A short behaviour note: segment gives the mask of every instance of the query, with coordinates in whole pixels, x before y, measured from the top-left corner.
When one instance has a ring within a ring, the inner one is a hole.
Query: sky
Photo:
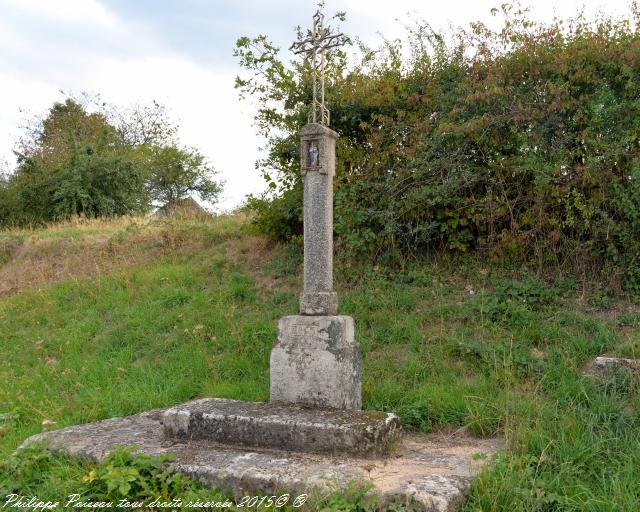
[[[180,126],[179,137],[184,145],[198,148],[219,172],[218,177],[225,181],[225,191],[215,210],[227,211],[241,204],[247,194],[257,194],[264,190],[264,183],[254,165],[264,144],[252,123],[255,107],[251,101],[240,101],[233,85],[238,74],[246,76],[233,57],[233,48],[238,37],[265,34],[289,56],[288,48],[294,39],[296,26],[308,27],[317,4],[314,0],[0,0],[0,161],[14,166],[13,148],[29,115],[45,113],[54,101],[64,98],[60,91],[77,95],[83,92],[98,94],[107,102],[122,106],[156,101],[166,106],[171,116]],[[380,34],[389,39],[401,37],[411,18],[425,18],[433,27],[466,26],[477,19],[489,24],[495,22],[489,11],[506,0],[325,0],[327,18],[337,11],[346,11],[348,18],[337,27],[351,37],[357,36],[368,44],[380,43]],[[628,15],[630,0],[533,0],[522,5],[532,5],[532,17],[543,20],[573,16],[582,6],[589,18],[600,11],[617,17]]]

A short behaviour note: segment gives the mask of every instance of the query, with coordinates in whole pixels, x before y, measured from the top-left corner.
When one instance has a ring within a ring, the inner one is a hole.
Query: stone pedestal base
[[[341,409],[361,410],[361,383],[360,350],[355,340],[353,318],[346,316],[287,316],[280,319],[278,343],[272,350],[270,365],[270,398],[272,402],[293,403],[315,407],[329,407]]]
[[[120,446],[135,446],[137,452],[152,456],[174,454],[170,465],[178,471],[201,482],[205,486],[233,493],[238,503],[243,497],[261,494],[280,496],[290,495],[289,506],[299,494],[309,494],[308,506],[292,510],[314,510],[314,499],[332,492],[343,492],[355,481],[370,486],[369,493],[379,499],[379,509],[403,504],[413,510],[452,512],[461,508],[475,476],[481,468],[491,461],[491,454],[502,444],[499,440],[473,438],[458,434],[403,435],[396,443],[392,456],[363,458],[340,454],[303,453],[273,449],[231,446],[204,439],[166,438],[163,434],[168,419],[175,418],[171,409],[145,412],[124,418],[115,418],[35,435],[24,442],[21,449],[34,442],[44,442],[52,450],[100,462]],[[193,412],[192,403],[178,406],[179,412],[185,407]],[[189,508],[184,501],[183,512],[205,509]],[[244,407],[238,407],[237,414],[245,413]],[[189,418],[189,425],[196,418]],[[150,510],[170,510],[159,508]]]
[[[308,408],[293,404],[262,403],[210,398],[205,398],[170,408],[162,414],[165,437],[187,440],[209,440],[229,445],[343,455],[370,456],[386,454],[390,446],[398,439],[400,432],[400,420],[395,414],[375,411],[351,411],[332,409]]]

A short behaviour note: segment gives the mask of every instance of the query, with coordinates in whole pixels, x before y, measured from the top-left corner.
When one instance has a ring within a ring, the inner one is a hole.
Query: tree
[[[181,148],[174,146],[156,146],[149,148],[149,172],[147,178],[147,189],[152,200],[162,204],[170,205],[192,193],[196,193],[204,200],[211,202],[216,201],[222,189],[221,184],[213,179],[215,171],[206,161],[205,157],[195,149]]]
[[[11,188],[8,175],[0,172],[0,226],[4,224],[7,220],[11,218],[13,212],[14,212],[18,209],[18,205],[16,197]]]
[[[119,215],[143,212],[148,208],[143,174],[130,155],[128,147],[116,128],[108,122],[105,115],[99,112],[89,113],[77,102],[69,98],[62,102],[56,102],[44,119],[30,130],[30,137],[23,139],[18,155],[18,166],[15,173],[8,179],[8,186],[18,198],[19,212],[15,212],[18,221],[37,222],[63,218],[72,215],[84,215],[90,217]]]
[[[55,103],[43,118],[33,118],[26,128],[26,134],[20,141],[16,150],[18,165],[14,172],[0,177],[0,225],[44,222],[76,215],[91,217],[144,213],[156,203],[170,203],[196,192],[203,199],[214,202],[221,191],[221,184],[212,179],[215,172],[197,150],[181,148],[176,137],[177,126],[170,121],[163,106],[155,102],[149,105],[137,104],[128,108],[119,108],[102,101],[98,97],[84,94],[79,98],[69,98]]]
[[[176,137],[178,126],[170,119],[165,106],[153,100],[150,104],[137,103],[129,107],[124,108],[102,102],[101,107],[110,123],[116,127],[123,141],[131,147],[169,145],[174,145],[178,143]]]

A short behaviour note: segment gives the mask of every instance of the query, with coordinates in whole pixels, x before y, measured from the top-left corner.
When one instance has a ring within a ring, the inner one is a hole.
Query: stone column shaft
[[[335,315],[337,311],[337,295],[333,290],[333,177],[335,173],[335,144],[339,134],[322,125],[311,122],[301,130],[301,170],[303,175],[304,193],[304,286],[300,301],[300,313],[304,315]]]

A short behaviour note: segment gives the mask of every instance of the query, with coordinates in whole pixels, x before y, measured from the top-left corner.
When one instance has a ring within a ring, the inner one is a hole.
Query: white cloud
[[[264,187],[260,180],[255,177],[254,162],[258,156],[257,148],[259,143],[251,126],[251,115],[240,102],[233,87],[235,74],[225,70],[214,71],[177,56],[168,56],[137,60],[104,59],[97,65],[91,74],[93,83],[101,84],[104,95],[115,102],[123,104],[154,99],[168,106],[173,113],[177,113],[181,123],[181,140],[202,150],[220,172],[226,184],[222,207],[227,208],[238,204],[245,194],[260,192]]]
[[[134,51],[112,54],[85,50],[75,41],[54,41],[45,50],[36,42],[17,32],[0,29],[0,50],[13,52],[16,60],[29,60],[33,64],[27,72],[0,73],[0,158],[12,159],[11,151],[20,132],[18,127],[25,119],[24,109],[30,112],[44,112],[60,95],[59,90],[74,93],[85,91],[100,94],[106,101],[127,106],[135,102],[149,102],[153,99],[166,105],[181,126],[180,134],[182,143],[198,148],[207,155],[226,183],[220,208],[229,208],[239,204],[245,195],[263,190],[264,186],[254,169],[259,144],[251,124],[251,116],[240,103],[233,87],[235,74],[228,70],[211,70],[153,40],[148,33],[119,19],[92,0],[75,12],[86,0],[72,0],[68,2],[51,2],[2,0],[21,10],[21,15],[43,19],[52,16],[52,22],[60,19],[73,23],[95,22],[97,34],[106,39],[117,38],[122,47],[131,47]],[[4,44],[8,40],[14,41],[11,46]]]
[[[451,23],[455,26],[467,26],[469,22],[480,20],[491,25],[495,18],[490,15],[491,9],[505,3],[516,3],[499,0],[455,0],[432,2],[421,0],[369,0],[327,0],[327,12],[342,10],[347,12],[348,25],[358,26],[361,37],[367,41],[375,38],[376,31],[388,38],[402,37],[405,33],[402,24],[414,17],[422,18],[437,28],[444,29]],[[554,15],[564,18],[575,16],[584,7],[586,15],[591,18],[601,11],[614,16],[629,15],[630,0],[566,0],[562,2],[555,0],[523,0],[523,7],[531,6],[530,14],[536,19],[551,21]]]
[[[20,127],[25,121],[28,114],[22,111],[21,107],[28,107],[32,112],[43,111],[59,96],[57,89],[51,85],[38,80],[19,79],[8,74],[0,72],[0,124],[0,160],[14,161],[12,151],[20,134]]]
[[[116,27],[119,23],[119,19],[101,5],[97,0],[64,0],[60,1],[46,0],[2,0],[6,7],[17,9],[28,15],[46,18],[52,22],[65,22],[89,24],[109,28]]]

